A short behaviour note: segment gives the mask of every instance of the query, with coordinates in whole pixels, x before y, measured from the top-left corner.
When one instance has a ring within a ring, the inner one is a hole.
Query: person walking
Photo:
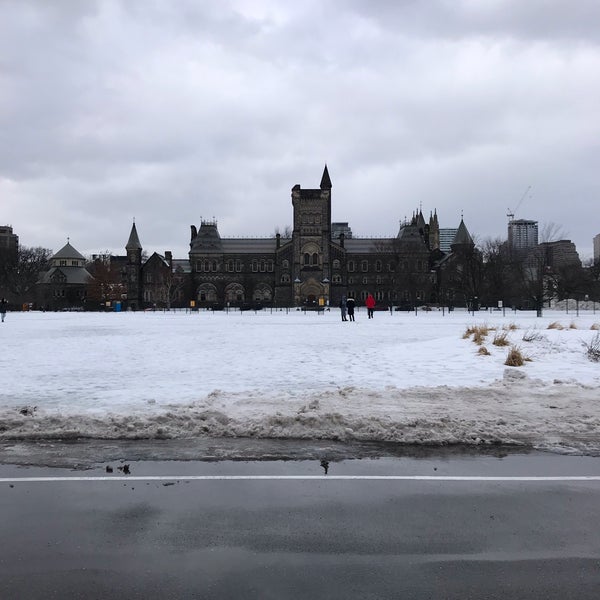
[[[1,322],[4,322],[6,314],[7,308],[7,304],[8,304],[5,298],[0,299],[0,312]]]
[[[348,297],[346,303],[348,318],[351,321],[355,321],[354,314],[355,305],[355,301],[353,297]]]
[[[339,306],[340,308],[342,321],[347,321],[346,312],[347,312],[346,303],[346,296],[342,296]]]
[[[369,292],[366,299],[365,304],[367,308],[368,316],[369,319],[373,318],[374,308],[376,304],[375,300],[372,294],[370,293]]]

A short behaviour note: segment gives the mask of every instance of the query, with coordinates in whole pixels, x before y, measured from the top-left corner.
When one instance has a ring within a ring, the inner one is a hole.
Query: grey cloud
[[[389,235],[397,230],[397,222],[422,202],[425,212],[437,207],[443,224],[455,227],[463,209],[469,228],[483,236],[504,234],[506,209],[529,183],[534,185],[535,196],[523,217],[572,221],[575,205],[583,212],[600,190],[594,167],[598,159],[600,56],[591,22],[597,22],[596,3],[578,2],[577,10],[546,1],[543,16],[534,2],[474,3],[468,2],[306,2],[289,7],[277,2],[116,2],[91,3],[4,3],[0,30],[0,179],[8,217],[26,244],[59,245],[42,236],[81,233],[80,249],[121,249],[135,215],[144,246],[161,251],[170,248],[185,256],[189,225],[214,214],[224,235],[266,235],[291,222],[290,188],[297,182],[306,187],[317,187],[324,161],[328,162],[334,186],[334,218],[349,221],[357,233]],[[579,247],[591,246],[593,220],[567,226]],[[45,202],[56,209],[43,208],[44,220],[56,223],[52,230],[34,225],[36,207]]]
[[[586,40],[596,44],[600,39],[600,33],[596,24],[600,21],[600,5],[594,0],[579,0],[575,2],[565,2],[561,0],[504,0],[500,2],[474,2],[467,0],[435,0],[427,2],[419,2],[412,0],[381,0],[374,4],[367,4],[359,0],[341,1],[336,4],[339,11],[351,6],[358,16],[375,23],[382,28],[392,30],[402,35],[450,38],[494,36],[539,40],[561,39],[579,42]]]

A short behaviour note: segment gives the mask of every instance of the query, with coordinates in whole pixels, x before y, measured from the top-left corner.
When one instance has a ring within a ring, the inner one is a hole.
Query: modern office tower
[[[534,247],[538,245],[538,221],[522,219],[508,221],[508,246],[511,251],[522,251]]]
[[[447,253],[451,252],[451,245],[453,244],[458,228],[439,228],[439,247],[442,252]]]
[[[0,252],[6,253],[10,255],[16,255],[18,248],[18,243],[19,239],[17,235],[13,233],[13,230],[11,226],[0,226]]]

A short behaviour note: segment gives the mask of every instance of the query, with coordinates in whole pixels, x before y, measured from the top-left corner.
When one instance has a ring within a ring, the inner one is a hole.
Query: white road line
[[[0,478],[0,483],[76,482],[103,481],[119,482],[136,481],[250,481],[345,481],[349,480],[354,481],[366,480],[371,481],[400,481],[489,482],[573,482],[600,481],[600,476],[452,476],[406,475],[402,476],[392,475],[320,475],[316,476],[306,475],[174,475],[146,476],[118,476],[67,476],[45,477],[20,477]]]

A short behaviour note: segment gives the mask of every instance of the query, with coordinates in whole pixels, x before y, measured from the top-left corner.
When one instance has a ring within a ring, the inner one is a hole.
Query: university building
[[[192,301],[196,307],[291,306],[337,306],[342,296],[353,296],[360,304],[370,291],[380,305],[422,304],[438,301],[436,270],[440,265],[450,264],[449,255],[440,249],[440,229],[436,212],[426,221],[419,209],[410,221],[402,223],[394,238],[356,238],[348,223],[331,223],[332,184],[326,165],[318,189],[305,189],[296,184],[291,191],[293,226],[289,236],[277,235],[271,238],[226,238],[221,236],[216,221],[202,221],[199,227],[191,225],[190,248],[187,259],[174,259],[169,251],[162,255],[155,253],[146,261],[142,260],[143,249],[134,222],[126,246],[127,304],[134,309],[150,306],[189,306]],[[473,243],[462,219],[449,254],[466,245],[472,248]]]

